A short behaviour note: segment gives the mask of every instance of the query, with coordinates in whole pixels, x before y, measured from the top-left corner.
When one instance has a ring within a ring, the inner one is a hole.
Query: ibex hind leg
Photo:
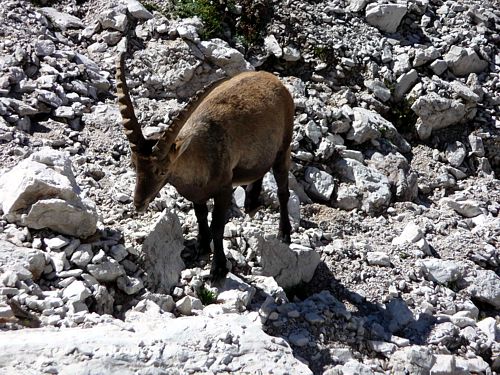
[[[198,224],[198,234],[196,248],[197,252],[197,256],[205,254],[209,254],[211,250],[210,245],[212,238],[211,232],[208,225],[208,209],[206,203],[198,204],[194,203],[194,209]]]
[[[261,205],[259,198],[261,191],[262,186],[263,178],[261,178],[246,186],[246,193],[244,205],[246,214],[247,214],[251,217],[253,217]]]
[[[279,232],[278,237],[285,243],[289,244],[291,241],[291,226],[289,218],[288,203],[290,195],[288,185],[288,177],[290,153],[287,151],[278,154],[273,167],[273,172],[278,188],[278,196],[280,207],[280,215]]]
[[[223,246],[223,238],[226,215],[231,203],[232,193],[232,187],[230,186],[222,190],[219,194],[214,197],[214,207],[212,215],[211,230],[214,247],[214,252],[211,270],[210,274],[212,282],[218,282],[225,278],[228,272]]]

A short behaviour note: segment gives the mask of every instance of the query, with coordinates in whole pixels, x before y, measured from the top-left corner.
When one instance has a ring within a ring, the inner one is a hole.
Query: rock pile
[[[99,373],[105,368],[142,373],[166,367],[182,373],[258,372],[348,374],[356,373],[489,374],[500,371],[499,311],[500,307],[500,96],[499,69],[500,15],[493,1],[381,1],[347,0],[265,3],[272,10],[262,42],[249,48],[228,28],[217,38],[202,41],[203,22],[198,18],[179,19],[133,0],[114,2],[68,0],[43,6],[24,0],[6,0],[0,10],[0,280],[1,367],[13,372]],[[262,208],[252,219],[243,213],[244,188],[235,189],[231,217],[224,232],[224,247],[232,272],[218,288],[207,284],[209,258],[194,261],[189,255],[196,235],[196,219],[190,204],[168,185],[143,217],[134,213],[131,203],[134,180],[114,98],[114,66],[117,53],[129,50],[127,78],[144,133],[152,139],[168,127],[170,120],[198,90],[219,79],[252,68],[277,72],[292,94],[296,107],[292,156],[290,213],[294,228],[291,247],[275,240],[278,222],[276,184],[270,173],[263,181]],[[233,16],[244,17],[244,5]]]

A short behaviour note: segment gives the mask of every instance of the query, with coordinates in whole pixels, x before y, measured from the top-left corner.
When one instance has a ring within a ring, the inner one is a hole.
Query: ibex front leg
[[[290,244],[291,240],[291,226],[289,218],[288,203],[290,195],[288,185],[288,176],[290,155],[288,150],[287,152],[279,153],[273,166],[273,172],[278,188],[278,196],[280,208],[280,216],[279,233],[278,237],[285,243]]]
[[[214,207],[212,217],[211,229],[214,248],[214,252],[211,270],[211,277],[212,281],[218,281],[224,278],[228,272],[223,246],[223,237],[226,218],[226,214],[231,204],[232,192],[232,187],[222,189],[222,190],[219,194],[214,197]]]
[[[208,224],[208,220],[207,217],[208,213],[208,209],[206,203],[202,203],[200,204],[194,203],[194,209],[198,224],[198,235],[196,247],[197,253],[198,256],[202,254],[209,254],[211,249],[210,248],[210,243],[212,238]]]

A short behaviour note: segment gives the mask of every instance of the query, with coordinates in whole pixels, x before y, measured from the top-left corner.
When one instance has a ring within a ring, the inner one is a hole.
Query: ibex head
[[[117,88],[119,106],[125,132],[130,144],[132,164],[136,172],[136,183],[134,195],[134,204],[138,212],[143,212],[165,184],[168,178],[171,161],[179,154],[175,148],[175,139],[177,135],[184,116],[183,112],[173,121],[171,125],[158,141],[149,140],[145,139],[137,119],[135,115],[125,79],[125,55],[122,53],[119,57],[116,70]]]

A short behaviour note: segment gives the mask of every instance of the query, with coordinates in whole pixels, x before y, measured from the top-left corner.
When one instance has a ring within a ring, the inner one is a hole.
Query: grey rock
[[[295,346],[300,347],[302,347],[308,344],[310,340],[309,337],[308,333],[305,331],[301,331],[290,334],[289,339],[290,343]]]
[[[431,369],[430,374],[435,375],[453,375],[458,373],[456,364],[455,355],[445,355],[441,354],[435,356],[435,363]]]
[[[442,198],[440,204],[446,205],[454,210],[459,214],[467,218],[475,217],[482,214],[483,212],[481,208],[481,203],[477,201],[471,200],[461,200],[449,198]]]
[[[360,107],[353,108],[354,120],[350,129],[347,135],[347,139],[352,140],[358,144],[363,143],[370,140],[377,139],[382,137],[388,139],[402,152],[408,152],[411,148],[407,141],[400,135],[394,125],[377,113]]]
[[[55,28],[63,31],[70,28],[83,28],[85,27],[82,21],[78,18],[69,14],[57,11],[56,9],[49,7],[38,8],[37,11],[47,17]]]
[[[480,320],[482,321],[477,322],[477,327],[487,336],[490,346],[493,342],[497,341],[497,337],[500,333],[497,329],[496,327],[496,323],[495,318],[491,317],[487,317],[487,318]]]
[[[202,41],[200,44],[200,48],[204,55],[222,69],[230,76],[232,76],[242,71],[253,70],[252,66],[245,60],[243,55],[238,50],[231,48],[226,42],[216,38],[209,41]]]
[[[390,358],[391,354],[398,348],[395,344],[382,341],[373,340],[369,340],[368,343],[369,347],[374,351],[386,357]]]
[[[224,281],[223,287],[219,289],[219,293],[217,297],[217,302],[223,304],[223,310],[230,312],[240,312],[246,310],[246,308],[250,303],[256,291],[254,287],[246,283],[242,279],[229,272]]]
[[[141,290],[145,287],[144,286],[142,280],[138,278],[125,275],[121,276],[116,279],[118,289],[122,290],[123,291],[128,295],[132,295],[136,294]]]
[[[85,267],[91,260],[93,256],[92,248],[91,244],[84,244],[79,246],[77,250],[73,253],[70,259],[72,263],[73,263],[80,267]]]
[[[300,50],[294,46],[292,45],[288,45],[283,48],[283,54],[282,58],[286,61],[292,62],[300,60],[301,56]]]
[[[465,48],[454,45],[450,49],[448,53],[444,55],[444,59],[447,63],[450,69],[455,75],[460,77],[465,76],[471,73],[480,73],[484,71],[488,66],[488,62],[482,60],[472,48]]]
[[[164,210],[160,216],[153,225],[142,246],[142,251],[145,257],[145,262],[144,266],[147,274],[148,286],[154,290],[161,291],[168,293],[178,282],[181,272],[185,267],[184,263],[180,255],[184,247],[184,242],[181,228],[179,220],[174,213]]]
[[[440,76],[448,69],[448,65],[446,61],[439,59],[437,60],[435,60],[430,66],[432,70],[436,75]]]
[[[459,266],[456,262],[447,260],[437,259],[425,259],[420,261],[421,268],[424,273],[429,280],[445,285],[451,282],[457,281],[462,275]]]
[[[65,299],[73,301],[78,301],[83,302],[87,297],[91,296],[91,292],[85,285],[82,281],[75,280],[64,289],[62,295]]]
[[[181,314],[186,315],[191,315],[193,312],[193,310],[201,310],[203,309],[203,305],[201,301],[197,298],[188,295],[177,301],[176,306],[177,309]]]
[[[246,240],[255,253],[260,255],[260,261],[262,268],[262,275],[267,276],[273,276],[281,287],[285,288],[293,286],[303,282],[307,282],[311,280],[320,261],[320,257],[318,253],[310,248],[293,244],[289,246],[283,243],[273,236],[254,235]]]
[[[471,286],[470,285],[468,289],[473,297],[481,301],[489,304],[498,310],[500,307],[500,278],[494,271],[490,270],[477,270],[476,275]]]
[[[463,104],[461,101],[444,98],[435,93],[430,93],[417,99],[411,108],[419,117],[416,125],[418,134],[421,139],[427,139],[433,131],[444,128],[451,125],[460,123],[474,117],[476,112],[476,107],[474,103]]]
[[[322,171],[315,167],[307,167],[304,173],[305,181],[310,184],[309,187],[309,191],[313,197],[322,201],[329,201],[333,192],[335,188],[335,183],[333,177],[326,172]]]
[[[3,181],[9,181],[8,185],[0,183],[0,192],[2,208],[8,220],[34,229],[49,228],[61,233],[78,237],[87,237],[96,232],[97,214],[95,204],[83,196],[73,174],[71,162],[67,154],[53,150],[46,149],[33,154],[28,158],[22,161],[10,171],[3,175]]]
[[[467,151],[463,143],[456,141],[457,142],[449,143],[446,149],[446,158],[450,164],[454,167],[459,167],[463,162],[467,154]]]
[[[479,157],[483,157],[485,154],[484,144],[483,143],[482,138],[477,136],[473,134],[470,134],[468,138],[471,149],[471,154]]]
[[[34,280],[38,280],[41,276],[45,267],[45,258],[44,253],[40,250],[33,249],[24,247],[16,246],[9,242],[0,239],[0,269],[5,273],[11,271],[14,275],[18,275],[15,279],[24,279],[25,275]],[[5,284],[7,286],[11,286],[9,285]]]
[[[413,69],[406,73],[405,73],[398,77],[395,88],[394,94],[395,100],[401,100],[405,94],[409,92],[414,85],[418,82],[419,78],[417,71]]]
[[[389,362],[392,367],[392,371],[396,374],[401,374],[405,373],[417,375],[428,375],[435,362],[435,359],[430,348],[419,346],[409,346],[396,351],[391,357]]]
[[[338,188],[335,202],[335,206],[341,209],[346,210],[350,210],[355,209],[361,207],[363,194],[354,184],[341,183]]]
[[[376,265],[384,267],[390,267],[391,265],[390,257],[387,253],[379,251],[372,251],[374,252],[369,252],[366,254],[366,258],[369,265]]]
[[[368,0],[350,0],[349,8],[348,9],[352,12],[359,12],[363,10],[367,4],[368,2]]]
[[[273,55],[277,57],[277,58],[281,58],[283,55],[283,51],[276,38],[274,35],[269,35],[264,38],[264,47],[268,53]]]
[[[56,47],[53,41],[49,40],[41,39],[43,40],[38,40],[35,44],[34,49],[36,54],[41,57],[48,56],[52,55],[55,51]]]
[[[153,16],[139,1],[135,0],[127,0],[127,8],[130,13],[134,18],[142,20],[147,20],[153,18]]]
[[[119,6],[111,9],[108,9],[101,13],[99,20],[103,29],[111,29],[119,31],[124,32],[128,24],[128,20],[125,11],[127,10],[120,6]]]
[[[365,80],[364,85],[373,92],[374,96],[384,102],[385,102],[391,98],[391,94],[390,90],[386,87],[384,83],[379,80]]]
[[[366,21],[370,24],[378,28],[382,31],[390,33],[395,33],[402,19],[405,15],[407,11],[407,7],[405,3],[384,4],[380,3],[371,3],[366,6]]]
[[[413,65],[414,67],[418,67],[435,60],[441,56],[441,54],[438,49],[437,49],[433,46],[431,46],[427,48],[422,50],[418,50],[415,54]]]
[[[335,163],[333,167],[336,173],[344,179],[350,181],[354,182],[356,186],[362,194],[362,210],[368,213],[372,214],[388,206],[390,202],[392,194],[391,194],[389,182],[386,176],[371,168],[365,166],[361,163],[352,159],[341,159]]]
[[[108,282],[115,281],[119,277],[125,274],[124,268],[117,262],[113,259],[107,257],[102,263],[96,264],[89,264],[87,267],[88,272],[93,276],[100,282]]]

